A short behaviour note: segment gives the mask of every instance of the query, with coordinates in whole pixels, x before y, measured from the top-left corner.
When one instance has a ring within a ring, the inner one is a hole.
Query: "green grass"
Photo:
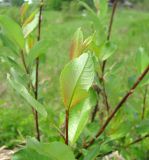
[[[47,39],[50,47],[45,59],[41,61],[40,66],[40,85],[44,86],[41,91],[40,99],[45,98],[44,102],[49,113],[48,118],[46,121],[40,117],[41,125],[41,130],[43,134],[43,138],[48,140],[55,139],[58,133],[51,124],[53,122],[57,125],[59,125],[62,114],[61,110],[63,111],[59,88],[59,76],[62,69],[64,65],[68,62],[69,58],[69,49],[72,36],[75,31],[78,27],[82,27],[85,32],[88,33],[90,23],[87,18],[78,15],[72,18],[66,18],[62,12],[50,11],[46,11],[43,15],[42,34],[42,38]],[[109,97],[113,107],[118,101],[119,97],[118,94],[123,95],[124,91],[128,89],[128,77],[135,74],[135,53],[139,46],[143,46],[147,52],[149,49],[148,37],[149,25],[149,13],[140,10],[119,8],[114,22],[112,36],[113,41],[118,44],[118,48],[117,52],[114,57],[109,60],[108,65],[109,66],[116,62],[116,63],[120,62],[124,65],[119,71],[118,69],[117,75],[121,77],[121,86],[116,86],[117,83],[113,76],[113,85],[111,88],[110,79],[107,82],[107,88],[109,91]],[[33,118],[31,112],[31,110],[24,100],[13,90],[12,90],[6,80],[6,74],[8,71],[8,67],[0,62],[0,83],[0,88],[2,85],[6,86],[6,90],[0,97],[0,146],[5,144],[10,146],[16,144],[19,140],[21,141],[28,135],[33,135],[34,125],[32,122]],[[7,12],[8,15],[11,15],[11,12]]]

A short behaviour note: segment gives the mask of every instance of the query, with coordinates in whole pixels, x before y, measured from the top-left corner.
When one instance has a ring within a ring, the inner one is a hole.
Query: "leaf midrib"
[[[84,66],[81,72],[79,77],[73,90],[72,96],[71,97],[70,102],[68,106],[68,110],[69,110],[74,96],[77,86],[83,71],[84,71],[84,70],[89,58],[89,54],[88,53],[88,57]]]

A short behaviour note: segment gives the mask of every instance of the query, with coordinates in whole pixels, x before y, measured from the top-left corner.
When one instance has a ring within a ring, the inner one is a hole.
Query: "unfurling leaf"
[[[20,11],[21,19],[23,20],[24,17],[29,7],[29,6],[28,2],[27,2],[23,3],[23,5],[21,7]]]
[[[81,28],[79,28],[75,33],[74,35],[70,49],[70,58],[72,59],[77,57],[81,54],[82,50],[83,38],[83,34],[81,30]]]
[[[42,115],[45,117],[47,116],[47,113],[43,105],[39,103],[36,99],[32,97],[28,91],[23,85],[16,81],[14,81],[10,79],[10,75],[7,76],[7,77],[10,84],[26,101],[34,108]]]
[[[25,39],[35,28],[36,28],[38,24],[39,14],[36,10],[35,12],[34,12],[29,16],[31,17],[27,17],[29,18],[24,22],[23,27],[23,31]]]
[[[61,74],[60,79],[60,84],[63,101],[65,106],[68,110],[79,103],[85,98],[88,96],[88,91],[92,84],[94,79],[94,66],[92,58],[90,54],[86,53],[84,53],[79,57],[71,61],[66,65]]]
[[[80,56],[91,43],[93,39],[94,35],[92,36],[90,36],[84,40],[83,37],[83,33],[80,27],[76,32],[75,31],[74,37],[71,44],[70,51],[70,59],[76,58]]]
[[[6,35],[9,39],[10,40],[17,45],[22,49],[24,48],[25,40],[24,42],[24,37],[20,26],[14,21],[10,18],[9,17],[0,15],[0,22],[1,30],[2,34]]]
[[[93,40],[94,34],[93,36],[89,36],[89,37],[85,39],[82,45],[82,51],[83,51],[90,45]]]

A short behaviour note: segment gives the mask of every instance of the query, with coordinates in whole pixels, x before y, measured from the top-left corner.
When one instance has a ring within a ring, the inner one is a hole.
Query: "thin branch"
[[[68,132],[69,118],[69,110],[66,110],[66,112],[65,117],[66,115],[65,120],[65,144],[68,145],[68,141],[69,137],[67,136],[69,136]]]
[[[97,103],[95,107],[94,108],[93,113],[92,111],[91,122],[93,122],[95,120],[96,114],[98,111],[99,110],[98,105],[98,100]]]
[[[36,76],[35,74],[36,78],[35,85],[35,90],[34,95],[35,93],[35,99],[38,100],[38,91],[39,77],[39,57],[37,57],[36,60]],[[41,35],[41,28],[42,16],[43,4],[43,0],[41,0],[39,12],[38,26],[38,30],[37,41],[40,41]],[[40,138],[39,123],[38,113],[36,110],[35,112],[35,122],[37,135],[36,139],[37,138],[40,142]]]
[[[116,11],[117,5],[119,0],[115,0],[113,5],[112,12],[111,16],[108,30],[107,41],[109,41],[111,37],[112,28],[114,19],[114,16]],[[106,64],[107,61],[105,61],[107,60],[103,61],[102,69],[102,73],[104,73],[105,68]]]
[[[104,131],[108,125],[114,117],[115,115],[118,111],[123,105],[127,100],[129,96],[133,94],[135,89],[136,89],[136,88],[147,74],[149,71],[149,64],[146,69],[144,71],[138,78],[137,80],[131,88],[125,95],[115,108],[108,118],[107,119],[102,127],[100,128],[95,137],[98,138]],[[88,145],[84,147],[87,148],[94,143],[96,139],[94,138],[88,143]]]
[[[108,97],[106,91],[104,79],[103,79],[101,83],[102,83],[103,90],[103,94],[101,95],[103,95],[103,99],[105,104],[108,115],[109,115],[110,111],[110,106],[108,101]]]
[[[99,109],[99,104],[98,103],[99,101],[97,97],[97,102],[95,106],[94,107],[91,117],[91,122],[93,122]],[[101,88],[97,85],[95,84],[91,87],[95,90],[93,91],[96,91],[97,95],[98,95],[98,97],[101,92]]]
[[[29,72],[25,59],[24,54],[22,49],[21,52],[21,59],[25,70],[28,75],[29,73]]]
[[[106,63],[108,61],[104,60],[106,61],[103,61],[102,68],[102,76],[101,81],[103,88],[103,95],[104,101],[107,111],[108,115],[110,111],[109,101],[108,103],[108,97],[106,91],[104,80],[104,74]],[[114,19],[114,17],[117,6],[119,0],[115,0],[113,5],[112,12],[109,24],[107,37],[107,41],[109,41],[111,37],[112,28]]]
[[[145,116],[146,104],[147,97],[148,89],[148,84],[145,89],[145,91],[143,101],[143,105],[142,116],[142,120],[143,120]]]
[[[147,134],[144,136],[139,138],[125,146],[125,148],[129,147],[130,146],[140,142],[146,139],[147,138],[149,138],[149,134]]]

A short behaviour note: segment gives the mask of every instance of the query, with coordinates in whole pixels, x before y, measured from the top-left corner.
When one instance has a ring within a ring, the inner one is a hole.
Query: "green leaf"
[[[144,48],[140,47],[137,52],[136,57],[136,65],[139,72],[140,73],[142,73],[147,66],[148,64],[149,66],[149,57],[145,51]]]
[[[99,27],[100,26],[100,22],[98,17],[96,13],[90,6],[85,3],[86,2],[81,1],[80,4],[82,6],[88,11],[88,13],[90,20],[94,22],[94,26],[95,25]]]
[[[47,114],[46,110],[45,110],[43,105],[41,104],[31,96],[27,89],[21,84],[19,82],[11,80],[10,77],[10,75],[7,76],[9,82],[11,85],[23,98],[34,108],[42,115],[45,117],[47,116]]]
[[[83,34],[81,28],[77,29],[77,30],[74,35],[71,45],[70,50],[70,58],[72,59],[77,57],[81,55],[82,51],[83,38]]]
[[[8,48],[14,53],[17,55],[19,52],[19,48],[10,40],[9,39],[6,35],[0,34],[0,38],[3,44],[2,43],[3,47],[7,47]],[[7,55],[8,57],[8,54]]]
[[[99,9],[99,17],[100,15],[103,19],[107,14],[108,8],[108,1],[106,0],[94,0],[94,3],[97,9],[98,11]]]
[[[135,127],[137,134],[141,134],[139,135],[143,134],[147,134],[149,131],[148,125],[149,123],[149,119],[146,119],[141,121],[136,125],[136,129]]]
[[[53,160],[51,159],[50,158],[40,154],[33,150],[31,149],[25,148],[19,151],[13,155],[12,160]]]
[[[96,144],[92,146],[88,149],[87,153],[84,158],[83,160],[95,160],[97,156],[101,156],[99,157],[98,158],[98,159],[102,159],[103,155],[105,155],[105,153],[111,152],[113,149],[111,145],[110,143],[109,145],[109,141],[104,140],[104,143],[101,143],[99,146],[99,142]]]
[[[84,158],[83,160],[95,160],[95,159],[98,155],[100,150],[100,146],[98,145],[95,146],[95,147],[89,150],[87,154]]]
[[[102,51],[101,55],[99,55],[101,60],[103,61],[106,60],[114,54],[117,48],[118,47],[114,44],[110,42],[106,42],[106,43],[103,48]]]
[[[27,60],[29,64],[32,64],[35,59],[40,56],[44,54],[48,51],[49,46],[49,42],[45,40],[40,40],[42,41],[37,42],[34,46],[30,51],[28,55]]]
[[[90,54],[86,53],[84,53],[84,54],[68,63],[63,70],[60,77],[60,84],[63,101],[65,106],[68,110],[77,104],[82,100],[88,96],[88,91],[92,84],[94,79],[94,66],[92,58]]]
[[[70,140],[71,144],[74,144],[77,140],[87,123],[90,116],[90,112],[92,107],[95,106],[96,102],[96,95],[94,91],[92,90],[90,90],[90,96],[73,108],[72,109],[70,112],[69,121],[69,142]]]
[[[36,10],[35,12],[33,12],[31,16],[27,19],[23,26],[23,31],[25,39],[37,26],[38,25],[39,13],[38,14]]]
[[[26,155],[21,153],[16,153],[16,155],[14,155],[14,158],[13,160],[34,160],[35,158],[39,159],[40,156],[41,160],[75,160],[74,154],[73,153],[68,146],[60,142],[43,143],[37,141],[36,139],[32,138],[32,139],[30,138],[27,142],[27,146],[25,150],[23,151],[27,154]],[[22,159],[19,159],[15,158],[17,156],[21,158]],[[24,155],[28,158],[26,159],[25,157],[24,159]],[[32,150],[32,154],[29,153],[31,153]],[[29,156],[31,155],[31,157]]]
[[[20,26],[14,21],[10,18],[6,16],[2,15],[0,15],[0,26],[2,27],[1,32],[8,37],[8,38],[22,49],[24,48],[25,40],[24,42],[24,37]]]

